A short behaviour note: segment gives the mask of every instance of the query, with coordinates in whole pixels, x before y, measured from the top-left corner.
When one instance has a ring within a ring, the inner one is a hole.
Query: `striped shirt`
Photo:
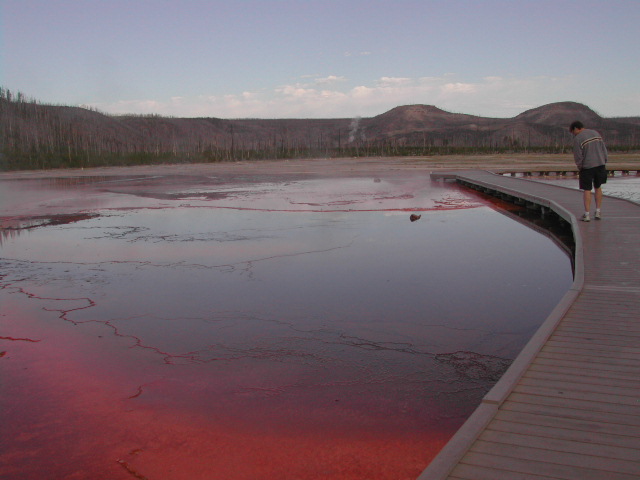
[[[573,149],[575,164],[579,170],[591,168],[606,164],[608,156],[607,150],[604,141],[598,132],[588,129],[583,129],[579,134],[575,136],[574,141]]]

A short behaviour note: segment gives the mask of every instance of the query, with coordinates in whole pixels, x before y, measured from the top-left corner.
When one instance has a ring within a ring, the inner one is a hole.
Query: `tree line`
[[[106,115],[94,109],[42,103],[0,86],[0,170],[71,168],[168,163],[193,163],[269,159],[460,154],[479,154],[516,152],[562,153],[571,149],[571,141],[564,128],[539,127],[526,133],[506,130],[471,131],[462,128],[439,131],[406,132],[392,136],[376,133],[373,118],[355,122],[351,119],[289,119],[271,120],[249,119],[228,120],[216,118],[176,118],[153,115]],[[612,149],[637,149],[636,132],[640,126],[632,134],[621,136],[609,144]]]

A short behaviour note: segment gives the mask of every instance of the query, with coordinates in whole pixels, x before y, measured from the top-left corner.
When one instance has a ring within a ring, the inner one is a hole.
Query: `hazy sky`
[[[109,113],[154,113],[184,117],[259,118],[315,118],[373,116],[400,105],[431,104],[448,111],[498,117],[513,117],[524,110],[557,101],[580,101],[605,116],[640,116],[640,0],[511,0],[7,0],[0,0],[0,85],[46,103],[92,106]]]

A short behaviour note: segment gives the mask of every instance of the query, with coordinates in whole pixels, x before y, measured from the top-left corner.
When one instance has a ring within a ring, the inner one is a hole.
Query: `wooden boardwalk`
[[[549,479],[580,480],[640,480],[640,205],[624,200],[604,197],[602,221],[582,222],[577,220],[583,212],[582,192],[564,187],[477,171],[463,171],[446,174],[432,174],[433,178],[452,178],[485,188],[491,192],[500,192],[549,208],[571,223],[576,243],[574,284],[502,378],[486,396],[479,407],[420,476],[418,480],[534,480]]]

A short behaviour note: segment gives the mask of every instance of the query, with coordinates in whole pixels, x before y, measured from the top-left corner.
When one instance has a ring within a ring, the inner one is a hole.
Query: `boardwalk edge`
[[[577,219],[571,212],[554,202],[547,202],[542,199],[536,199],[553,210],[559,215],[570,221],[574,237],[575,246],[574,265],[574,280],[570,288],[526,345],[502,377],[486,395],[471,416],[454,435],[416,480],[445,480],[463,457],[485,428],[494,418],[500,407],[554,331],[561,320],[580,294],[584,285],[584,269],[583,244]],[[492,188],[514,194],[513,190],[492,185]]]

